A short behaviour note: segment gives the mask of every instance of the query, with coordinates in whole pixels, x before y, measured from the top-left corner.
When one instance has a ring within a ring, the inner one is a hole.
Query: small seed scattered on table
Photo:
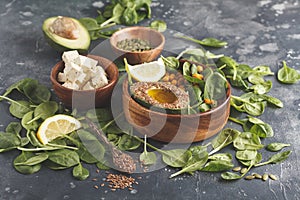
[[[239,166],[235,167],[231,170],[233,171],[238,172],[241,170],[241,167]]]
[[[251,174],[257,179],[262,179],[262,175],[255,173]]]
[[[249,175],[244,178],[247,180],[251,180],[255,178],[255,176],[251,175]]]
[[[278,180],[277,176],[273,175],[274,174],[269,174],[269,177],[273,180]]]
[[[268,180],[268,174],[264,173],[266,174],[263,174],[262,179],[264,181]]]

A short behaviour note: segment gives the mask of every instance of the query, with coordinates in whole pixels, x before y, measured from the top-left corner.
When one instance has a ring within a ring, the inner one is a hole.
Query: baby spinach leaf
[[[215,38],[210,38],[212,37],[205,38],[201,40],[195,39],[194,38],[182,35],[175,35],[178,37],[194,42],[204,46],[215,47],[217,48],[226,46],[228,43],[224,41],[219,40]]]
[[[277,77],[280,82],[287,84],[293,84],[299,81],[300,79],[300,73],[299,73],[294,69],[290,67],[288,67],[285,61],[282,61],[282,68],[278,70]]]
[[[229,153],[217,153],[219,154],[215,154],[208,157],[209,161],[210,160],[226,161],[231,162],[232,158],[232,155]]]
[[[109,165],[106,160],[103,160],[98,162],[97,161],[96,165],[98,169],[103,170],[108,170],[111,168],[107,166],[109,166]]]
[[[219,172],[228,170],[234,167],[234,164],[230,162],[226,161],[218,160],[215,160],[207,162],[201,170],[201,171],[212,172]]]
[[[170,150],[164,150],[162,155],[162,159],[164,163],[172,167],[181,167],[185,166],[187,162],[191,156],[191,151],[183,149],[174,149]]]
[[[75,151],[67,149],[58,149],[60,150],[56,150],[47,152],[49,157],[48,159],[54,163],[63,167],[71,167],[76,165],[79,164],[80,160],[79,156]]]
[[[11,104],[9,108],[10,113],[14,116],[20,119],[24,117],[23,116],[27,113],[32,110],[30,106],[30,103],[27,101],[19,100],[21,101],[11,101]]]
[[[23,88],[24,93],[30,100],[31,101],[36,104],[40,104],[40,103],[49,101],[51,96],[51,94],[49,90],[46,86],[39,84],[37,80],[33,80],[33,81],[26,82],[26,83]]]
[[[240,179],[243,177],[241,175],[231,172],[225,172],[221,174],[221,177],[225,180],[235,180]]]
[[[21,124],[18,122],[10,122],[6,128],[5,132],[6,131],[8,133],[12,133],[17,135],[18,137],[20,133],[22,129],[22,128]]]
[[[29,159],[35,156],[36,155],[31,152],[28,152],[22,151],[20,155],[17,156],[14,160],[14,168],[19,172],[23,174],[32,174],[38,172],[41,168],[41,164],[31,165],[33,166],[27,165],[16,165],[16,163],[20,163],[25,162]]]
[[[177,69],[179,68],[180,64],[179,60],[175,57],[169,56],[170,57],[165,57],[161,56],[161,58],[163,61],[165,66],[170,68]]]
[[[274,74],[271,70],[269,66],[260,65],[255,67],[254,66],[253,70],[256,75],[264,76],[269,75],[274,75]]]
[[[14,90],[18,90],[19,92],[24,93],[23,91],[23,87],[26,83],[30,81],[34,81],[34,80],[30,78],[26,78],[21,80],[17,82],[16,82],[7,88],[5,93],[2,95],[6,97],[7,96]],[[0,101],[4,100],[1,97],[0,96]]]
[[[211,141],[214,150],[209,153],[209,155],[211,155],[215,153],[233,142],[240,134],[240,132],[239,131],[234,129],[227,128],[223,130]]]
[[[13,133],[9,133],[9,132],[7,133],[0,133],[0,152],[3,152],[11,150],[17,148],[19,145],[20,147],[21,142],[19,137],[15,134]]]
[[[93,18],[86,17],[84,18],[80,18],[79,20],[82,25],[89,31],[94,31],[99,29],[99,26],[97,20]]]
[[[156,159],[156,154],[153,152],[148,152],[147,149],[146,137],[145,135],[144,142],[144,150],[142,154],[140,154],[139,158],[140,162],[144,165],[151,165],[155,163],[157,158]]]
[[[38,129],[39,125],[40,124],[36,121],[32,119],[34,119],[34,111],[29,111],[31,112],[26,113],[23,117],[21,121],[22,126],[28,131],[32,130],[35,131]]]
[[[88,178],[89,176],[89,170],[83,167],[81,163],[78,164],[78,165],[74,167],[72,172],[73,176],[74,177],[79,180],[84,180]]]
[[[136,149],[140,146],[141,142],[137,140],[133,137],[129,135],[125,134],[124,133],[121,137],[121,138],[118,144],[119,149],[124,151],[128,150],[132,150]]]
[[[218,72],[214,72],[214,73],[207,77],[205,82],[204,91],[204,95],[203,93],[204,99],[207,99],[216,100],[224,98],[226,95],[226,89],[225,85],[227,82],[225,78],[219,73]]]
[[[27,166],[33,166],[41,163],[48,159],[48,155],[46,153],[42,153],[31,157],[24,161],[16,162],[18,161],[14,162],[15,167],[16,166],[24,165]]]
[[[94,121],[98,120],[100,122],[104,122],[109,121],[113,119],[112,113],[111,113],[110,109],[104,108],[98,108],[89,110],[88,111],[86,114],[86,117]]]
[[[102,27],[105,26],[110,23],[115,22],[116,24],[120,24],[121,23],[120,19],[124,11],[124,7],[120,4],[118,3],[113,7],[112,11],[112,15],[109,19],[102,23],[101,24],[100,26]]]
[[[241,162],[244,166],[248,166],[248,167],[252,165],[254,165],[258,163],[262,160],[262,154],[258,152],[255,158],[256,159],[248,160],[239,160],[239,162]]]
[[[38,147],[43,147],[43,146],[39,141],[36,136],[36,133],[34,131],[28,130],[26,134],[26,136],[29,141],[33,146]]]
[[[264,147],[261,143],[259,136],[254,133],[248,132],[242,132],[233,142],[233,146],[238,150],[258,150]]]
[[[264,94],[261,95],[260,94],[258,98],[260,98],[267,101],[267,102],[272,104],[280,108],[284,107],[283,106],[283,103],[281,102],[282,101],[274,97]]]
[[[134,6],[125,8],[124,12],[123,13],[120,18],[120,20],[121,20],[123,24],[127,25],[131,25],[139,23],[138,22],[138,16],[137,12],[135,8],[135,4]]]
[[[58,104],[56,102],[52,101],[48,101],[40,104],[34,109],[34,116],[33,120],[35,120],[40,119],[40,118],[44,120],[54,115],[58,110]]]
[[[236,157],[239,161],[240,160],[246,161],[255,159],[257,155],[257,150],[251,150],[245,149],[247,150],[240,150],[236,151]]]
[[[254,166],[256,167],[261,166],[269,164],[274,164],[279,163],[287,159],[291,153],[293,151],[283,151],[285,152],[278,153],[272,156],[265,162],[259,163]]]
[[[160,20],[155,20],[150,23],[150,28],[154,29],[160,32],[162,32],[166,31],[167,27],[167,25],[164,21]]]
[[[267,150],[272,151],[274,152],[279,151],[286,147],[289,147],[290,145],[291,144],[279,143],[271,143],[267,145],[266,148]]]

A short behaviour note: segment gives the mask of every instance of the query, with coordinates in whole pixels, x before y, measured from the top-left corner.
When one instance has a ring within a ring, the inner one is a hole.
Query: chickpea
[[[203,67],[200,65],[198,65],[197,68],[197,72],[200,73],[203,71]]]
[[[171,81],[171,84],[176,85],[177,83],[177,79],[176,81],[175,79]]]

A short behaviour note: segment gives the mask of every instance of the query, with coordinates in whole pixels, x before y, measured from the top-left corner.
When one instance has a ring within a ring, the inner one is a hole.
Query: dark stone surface
[[[186,175],[171,179],[167,178],[175,169],[164,168],[153,172],[133,175],[142,177],[134,192],[124,191],[111,192],[107,187],[96,189],[92,186],[101,184],[104,173],[97,174],[95,166],[87,165],[91,173],[91,178],[85,181],[78,181],[72,178],[71,170],[53,171],[44,168],[38,173],[31,175],[22,175],[15,171],[11,163],[18,152],[0,153],[0,199],[44,200],[69,199],[168,199],[246,199],[300,199],[300,175],[299,171],[300,122],[300,89],[299,84],[289,85],[278,84],[276,77],[269,77],[273,82],[273,88],[270,94],[281,99],[285,105],[283,109],[269,108],[260,118],[272,125],[276,135],[266,141],[271,142],[278,142],[291,143],[292,154],[288,160],[280,164],[267,166],[251,170],[260,173],[269,172],[279,176],[279,181],[269,181],[265,182],[257,180],[249,181],[242,180],[230,182],[221,181],[219,173],[196,173],[192,176]],[[300,24],[299,12],[300,6],[298,0],[282,0],[240,1],[229,0],[219,1],[191,0],[179,1],[164,0],[152,2],[153,19],[164,19],[168,24],[169,31],[174,30],[199,38],[208,37],[216,37],[228,41],[228,47],[212,51],[216,54],[221,53],[231,56],[240,62],[247,63],[253,66],[260,64],[269,65],[275,73],[281,66],[281,61],[286,60],[288,65],[298,70],[300,66]],[[61,15],[76,17],[96,17],[97,6],[103,5],[101,1],[81,0],[66,1],[0,0],[0,93],[2,94],[7,87],[16,81],[26,77],[35,78],[50,87],[50,81],[49,76],[51,68],[60,58],[60,54],[55,52],[44,40],[41,28],[43,20],[50,16]],[[8,123],[16,120],[9,115],[7,103],[0,103],[0,131],[3,131]],[[180,43],[176,43],[172,48],[177,49],[183,48]],[[227,127],[238,127],[228,122]],[[272,153],[264,152],[265,159]],[[92,181],[92,178],[98,178],[97,182]],[[142,25],[147,25],[149,21],[145,21]]]

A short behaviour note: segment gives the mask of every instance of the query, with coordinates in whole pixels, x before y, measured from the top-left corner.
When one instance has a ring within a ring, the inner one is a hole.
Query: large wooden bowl
[[[162,33],[150,28],[144,27],[134,26],[136,27],[132,27],[124,28],[114,33],[110,38],[110,42],[112,49],[117,55],[118,56],[122,58],[126,58],[129,64],[138,64],[146,62],[150,62],[157,58],[159,56],[163,49],[165,43],[165,39]],[[117,43],[122,40],[129,39],[135,39],[133,38],[137,38],[149,41],[153,49],[140,52],[136,52],[126,51],[117,47]]]
[[[108,84],[100,88],[93,90],[75,90],[62,86],[62,83],[57,81],[57,77],[59,72],[63,72],[65,66],[63,61],[58,62],[52,69],[50,77],[54,91],[58,97],[63,103],[66,106],[70,108],[76,108],[81,110],[90,109],[97,107],[102,107],[108,105],[110,102],[112,93],[115,86],[118,80],[119,74],[117,66],[111,61],[103,57],[92,55],[86,55],[89,57],[98,61],[98,65],[102,66],[107,74],[109,82]]]
[[[131,97],[128,90],[128,81],[126,78],[122,85],[123,95],[123,106],[125,115],[128,122],[140,133],[159,141],[173,143],[186,143],[197,142],[208,138],[218,133],[226,125],[230,111],[230,99],[231,89],[228,83],[227,97],[225,101],[217,107],[207,112],[189,115],[183,114],[169,114],[153,111],[142,106]]]

